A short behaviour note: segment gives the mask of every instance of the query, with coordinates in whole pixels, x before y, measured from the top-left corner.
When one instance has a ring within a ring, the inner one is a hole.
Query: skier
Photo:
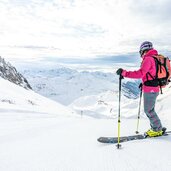
[[[144,99],[144,111],[149,119],[150,121],[151,129],[150,129],[145,133],[149,136],[152,137],[159,136],[163,134],[161,121],[160,120],[156,112],[155,111],[155,105],[157,97],[159,94],[159,86],[157,87],[147,86],[143,84],[147,79],[148,75],[146,74],[149,73],[154,77],[155,77],[156,71],[156,67],[154,58],[151,56],[158,55],[158,51],[153,48],[153,44],[151,42],[147,41],[146,41],[141,44],[139,52],[142,59],[142,61],[140,69],[135,71],[127,71],[121,68],[120,68],[116,71],[117,75],[121,75],[123,77],[138,79],[142,79],[142,87]]]

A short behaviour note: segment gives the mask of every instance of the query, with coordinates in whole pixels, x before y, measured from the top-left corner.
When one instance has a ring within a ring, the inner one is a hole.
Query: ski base
[[[135,140],[145,139],[146,137],[144,135],[140,134],[140,135],[126,136],[122,137],[121,136],[119,141],[120,143],[125,142]],[[99,142],[104,143],[110,143],[114,144],[118,143],[118,137],[101,137],[97,139]]]
[[[150,137],[145,134],[137,134],[139,135],[126,136],[120,137],[119,141],[120,143],[125,142],[136,140],[139,140],[151,138],[157,138],[155,137]],[[97,139],[98,142],[103,143],[109,143],[114,144],[118,143],[118,137],[101,137]],[[170,134],[171,132],[171,131],[168,131],[166,132],[162,135],[160,136],[156,136],[159,137],[166,136]]]

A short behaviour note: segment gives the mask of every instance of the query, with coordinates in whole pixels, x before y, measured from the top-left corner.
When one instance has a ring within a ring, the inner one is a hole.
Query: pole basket
[[[121,149],[122,145],[121,147],[121,144],[118,144],[116,145],[117,149]]]

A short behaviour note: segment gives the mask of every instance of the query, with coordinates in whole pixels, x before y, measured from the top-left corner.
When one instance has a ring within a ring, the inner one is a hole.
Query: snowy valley
[[[74,69],[67,68],[63,66],[59,66],[55,69],[34,70],[32,71],[26,70],[22,72],[29,81],[35,91],[45,96],[61,103],[65,105],[67,105],[71,103],[78,98],[82,97],[80,96],[96,95],[109,90],[114,91],[117,89],[118,83],[118,77],[113,73],[106,73],[99,71],[93,71],[95,72],[87,71],[82,71],[80,72]],[[125,91],[124,95],[130,98],[137,98],[138,92],[138,83],[132,84],[131,86],[131,82],[127,82],[129,83],[124,83]]]
[[[23,70],[22,73],[27,79],[31,85],[34,91],[46,97],[61,103],[61,104],[66,105],[71,108],[79,114],[86,115],[99,118],[100,117],[111,117],[116,116],[117,110],[117,106],[116,106],[118,98],[118,77],[112,70],[107,72],[96,70],[94,66],[92,66],[93,70],[92,72],[90,68],[88,69],[84,66],[79,70],[71,67],[67,67],[64,65],[57,65],[53,69],[46,67],[38,68],[31,70]],[[136,80],[123,80],[123,97],[126,101],[130,101],[132,99],[137,99],[139,95],[139,89],[138,87],[140,82]]]

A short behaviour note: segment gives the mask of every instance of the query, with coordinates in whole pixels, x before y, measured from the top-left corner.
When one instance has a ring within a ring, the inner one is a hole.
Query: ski
[[[167,135],[171,134],[171,131],[166,131],[163,135],[155,137],[150,137],[145,134],[140,134],[136,135],[126,136],[120,137],[120,143],[125,142],[136,140],[139,140],[151,138],[155,138],[165,136],[169,136]],[[118,137],[99,137],[97,140],[98,142],[103,143],[109,143],[114,144],[118,143]]]

